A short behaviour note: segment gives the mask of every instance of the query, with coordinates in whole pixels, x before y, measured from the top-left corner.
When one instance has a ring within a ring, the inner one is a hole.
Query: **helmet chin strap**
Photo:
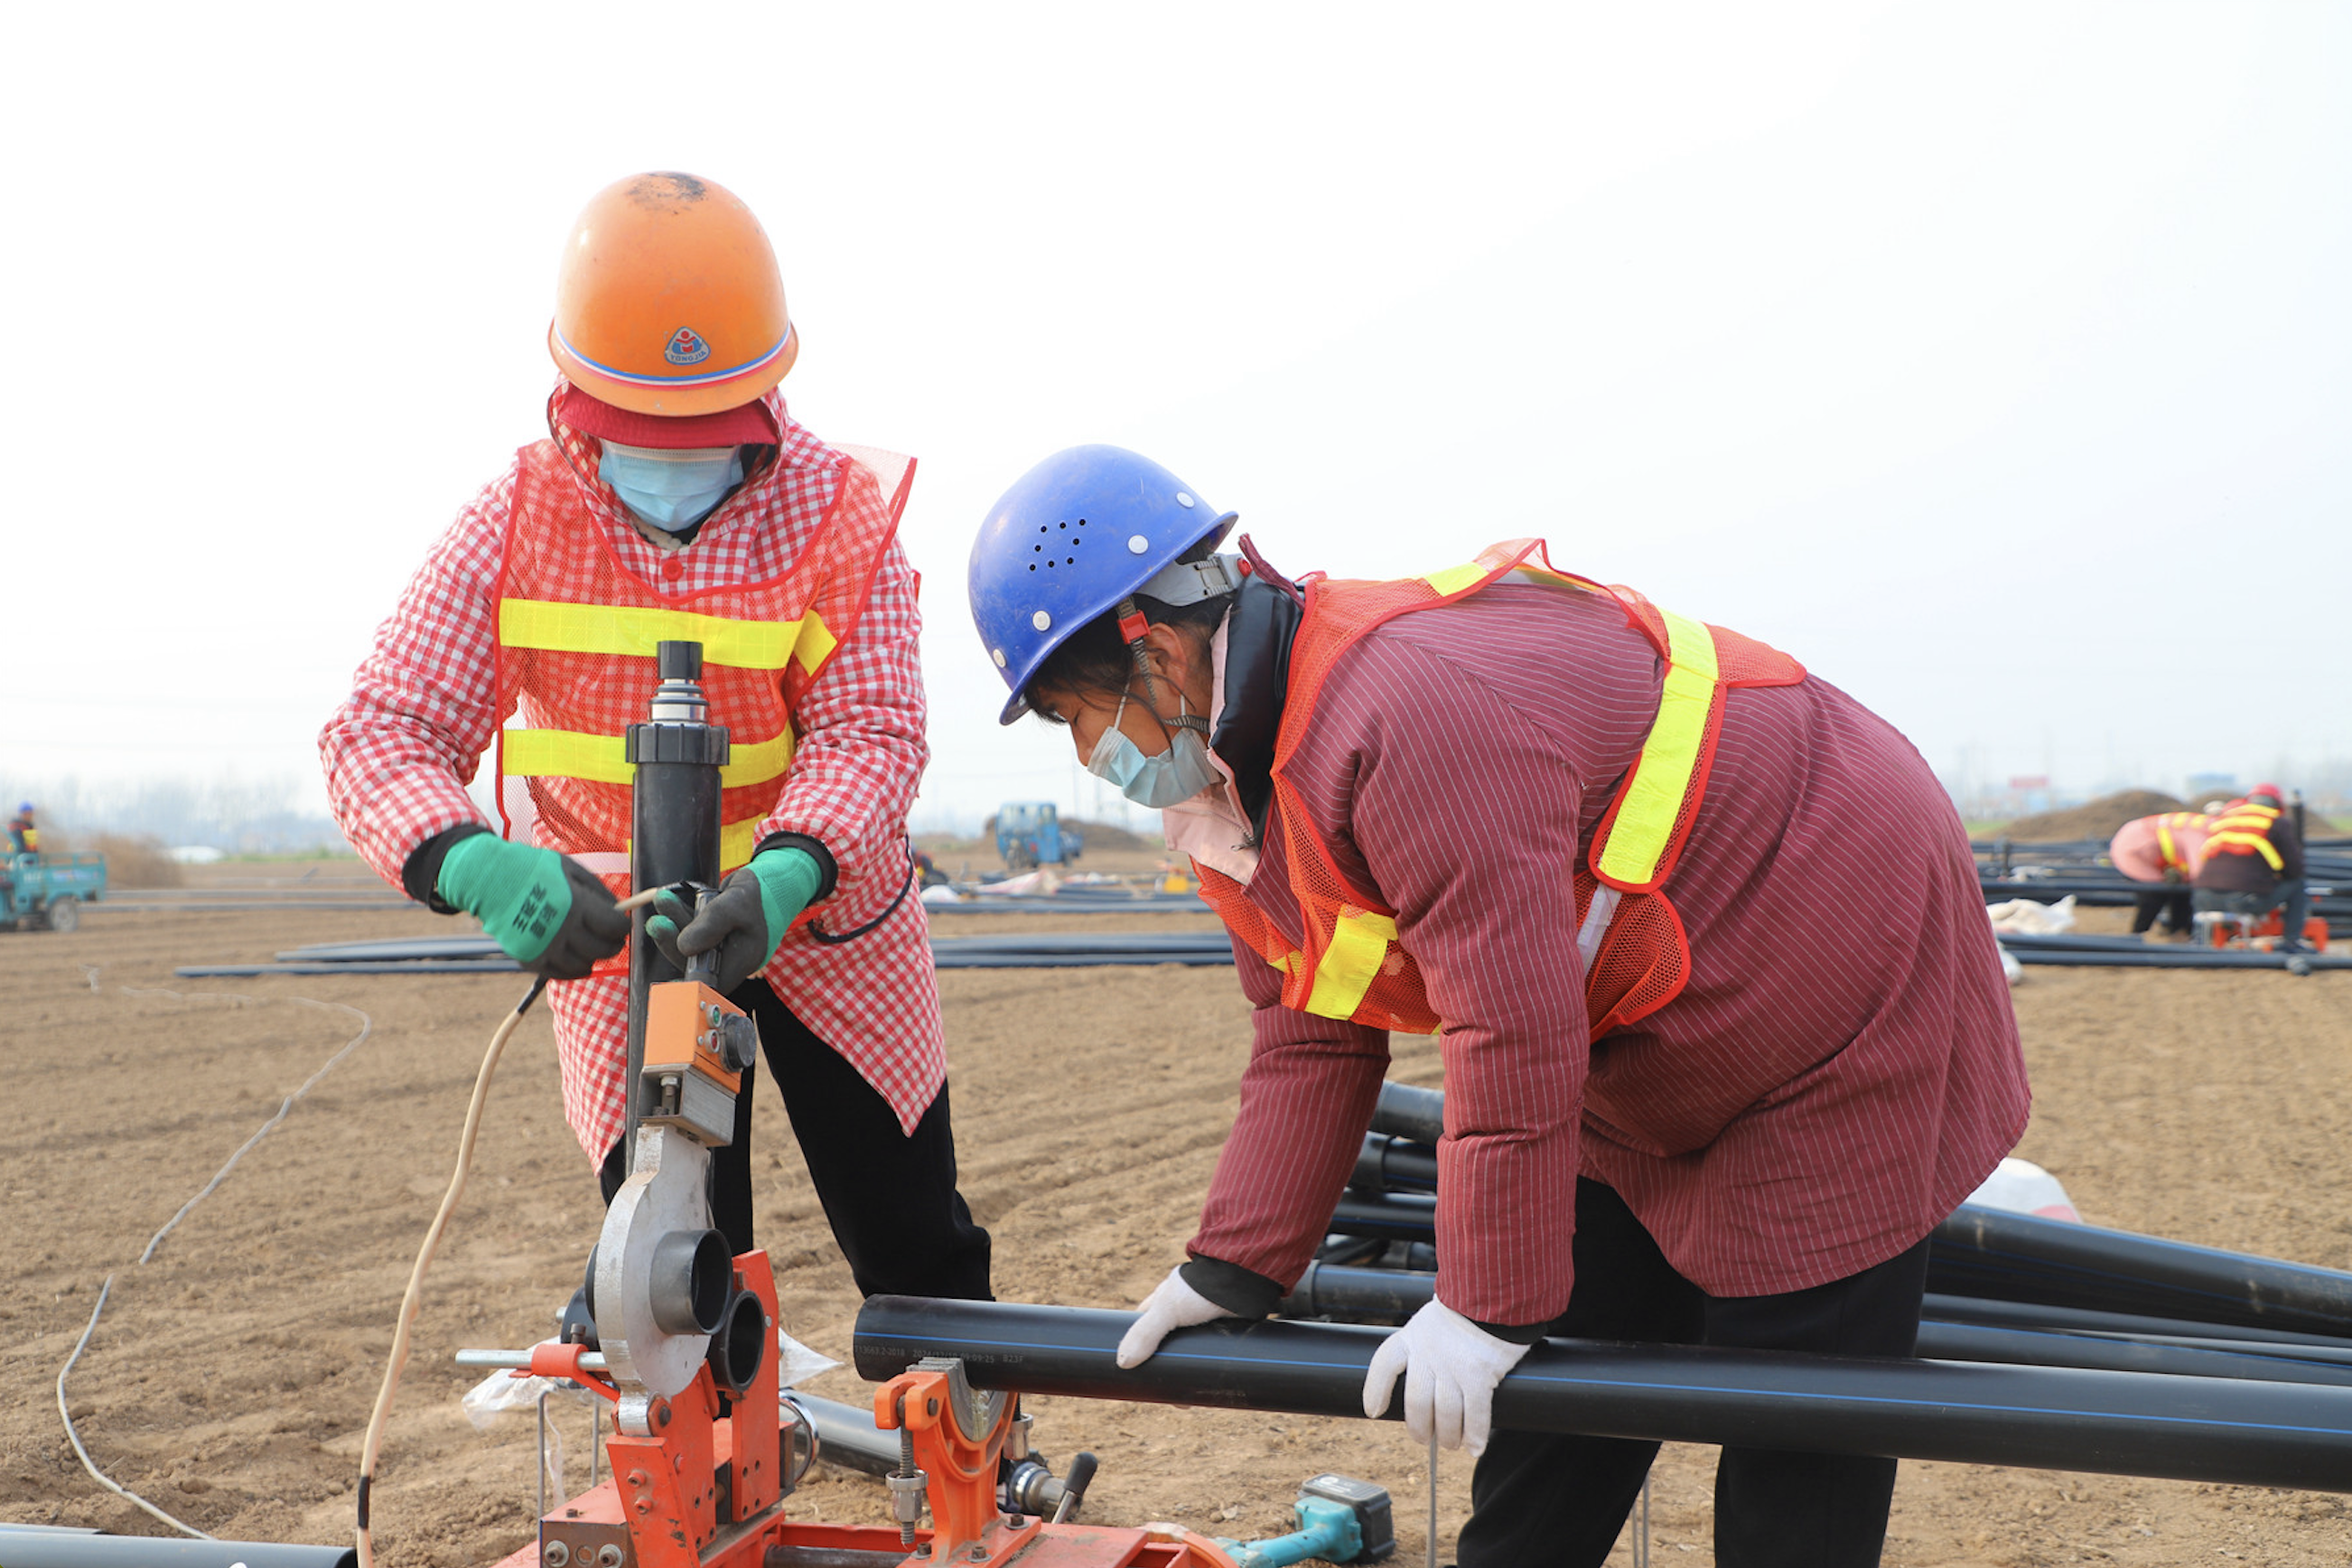
[[[1148,702],[1155,718],[1166,728],[1192,730],[1207,740],[1211,727],[1206,716],[1190,714],[1182,692],[1179,691],[1180,714],[1173,719],[1160,716],[1158,707],[1157,682],[1147,644],[1150,625],[1140,611],[1132,595],[1123,598],[1116,607],[1121,634],[1126,638],[1135,668],[1143,683]]]

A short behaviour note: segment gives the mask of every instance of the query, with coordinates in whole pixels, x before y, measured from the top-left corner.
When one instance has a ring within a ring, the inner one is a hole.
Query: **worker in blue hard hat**
[[[1066,725],[1084,764],[1161,818],[1229,930],[1255,1031],[1237,1114],[1184,1259],[1144,1298],[1118,1360],[1139,1365],[1177,1328],[1269,1312],[1313,1257],[1355,1163],[1397,1031],[1439,1035],[1446,1084],[1433,1300],[1378,1348],[1362,1390],[1368,1415],[1402,1398],[1412,1434],[1480,1454],[1460,1563],[1603,1563],[1655,1454],[1654,1443],[1491,1429],[1495,1387],[1545,1334],[1885,1356],[1914,1353],[1930,1234],[1997,1165],[2024,1127],[2028,1097],[2013,1016],[1967,838],[1940,784],[1900,733],[1773,647],[1551,567],[1538,541],[1519,539],[1422,578],[1288,582],[1242,540],[1238,557],[1216,553],[1234,520],[1159,464],[1112,447],[1079,447],[1038,463],[989,512],[971,555],[971,605],[986,653],[1010,689],[1001,719],[1034,712]],[[1732,1447],[1718,1468],[1715,1529],[1722,1564],[1876,1563],[1896,1472],[1893,1460]],[[1863,933],[1824,928],[1814,910],[1868,897],[1875,918]]]

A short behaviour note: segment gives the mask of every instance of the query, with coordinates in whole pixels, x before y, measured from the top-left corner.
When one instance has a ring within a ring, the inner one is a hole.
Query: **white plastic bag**
[[[593,1397],[567,1381],[535,1375],[518,1377],[504,1369],[492,1372],[461,1397],[461,1405],[470,1424],[478,1431],[487,1431],[494,1422],[512,1412],[534,1413],[541,1398],[551,1394],[579,1398]],[[545,1442],[541,1457],[552,1496],[566,1497],[562,1445],[558,1426],[551,1420],[544,1426]]]
[[[2011,1156],[2003,1158],[1993,1173],[1966,1200],[1970,1203],[2004,1211],[2080,1224],[2081,1217],[2062,1184],[2050,1172],[2033,1163]]]
[[[2071,894],[2055,903],[2045,904],[2021,898],[1986,907],[1994,931],[2021,934],[2056,934],[2074,930],[2075,900]]]
[[[811,1349],[794,1339],[779,1327],[777,1333],[780,1387],[795,1387],[842,1363]]]

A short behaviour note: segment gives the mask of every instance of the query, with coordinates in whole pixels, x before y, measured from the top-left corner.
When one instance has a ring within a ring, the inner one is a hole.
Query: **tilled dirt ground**
[[[100,1467],[190,1523],[228,1538],[348,1540],[358,1449],[410,1258],[447,1179],[464,1104],[488,1032],[521,990],[513,977],[173,980],[173,964],[262,957],[299,942],[446,932],[453,923],[414,912],[97,912],[75,934],[0,934],[0,1045],[12,1107],[0,1155],[11,1257],[0,1280],[0,1519],[152,1534],[162,1527],[91,1484],[67,1445],[56,1382],[110,1274],[112,1298],[67,1388],[75,1420]],[[2017,994],[2038,1100],[2022,1152],[2058,1172],[2092,1221],[2352,1268],[2352,1205],[2342,1148],[2352,1129],[2352,977],[2036,969]],[[1007,1299],[1129,1307],[1176,1260],[1233,1113],[1248,1013],[1227,971],[1170,968],[943,974],[965,1194],[996,1237],[997,1292]],[[524,1025],[494,1087],[474,1182],[434,1273],[376,1493],[379,1548],[386,1563],[488,1563],[529,1539],[533,1470],[527,1415],[477,1434],[462,1416],[454,1349],[540,1339],[577,1277],[600,1216],[594,1180],[562,1121],[544,1010]],[[2352,1514],[2338,1497],[2042,1472],[1906,1464],[1886,1560],[1898,1564],[2342,1561],[2352,1552]],[[1036,1400],[1038,1443],[1057,1459],[1090,1447],[1104,1461],[1087,1511],[1099,1520],[1170,1519],[1239,1537],[1279,1532],[1297,1482],[1326,1468],[1374,1479],[1394,1492],[1403,1559],[1421,1560],[1430,1478],[1402,1429],[1372,1424],[1066,1400]],[[787,1329],[817,1349],[845,1359],[856,1302],[772,1096],[762,1096],[755,1134],[761,1237],[777,1260]],[[1711,1452],[1674,1447],[1657,1468],[1653,1549],[1673,1563],[1710,1561]],[[142,1265],[140,1250],[257,1127],[359,1031],[370,1032]],[[792,1506],[824,1520],[883,1520],[877,1484],[820,1471]],[[1467,1509],[1469,1463],[1448,1454],[1437,1475],[1442,1555]],[[1434,1045],[1401,1038],[1394,1076],[1437,1083]],[[865,1385],[842,1369],[812,1390],[856,1403]],[[577,1484],[585,1418],[565,1407]],[[940,922],[972,934],[1011,923],[976,915]],[[1158,917],[1132,924],[1198,929],[1206,917]]]

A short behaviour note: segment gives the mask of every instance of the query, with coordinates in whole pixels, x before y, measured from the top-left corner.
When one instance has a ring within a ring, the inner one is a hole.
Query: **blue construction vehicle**
[[[1066,827],[1059,822],[1057,806],[1052,802],[1005,803],[995,816],[998,852],[1011,869],[1021,871],[1049,864],[1066,864],[1076,861],[1083,851],[1083,835],[1075,827]]]
[[[0,929],[67,932],[77,929],[80,903],[96,901],[105,891],[108,869],[102,853],[63,854],[17,853],[0,860]]]

